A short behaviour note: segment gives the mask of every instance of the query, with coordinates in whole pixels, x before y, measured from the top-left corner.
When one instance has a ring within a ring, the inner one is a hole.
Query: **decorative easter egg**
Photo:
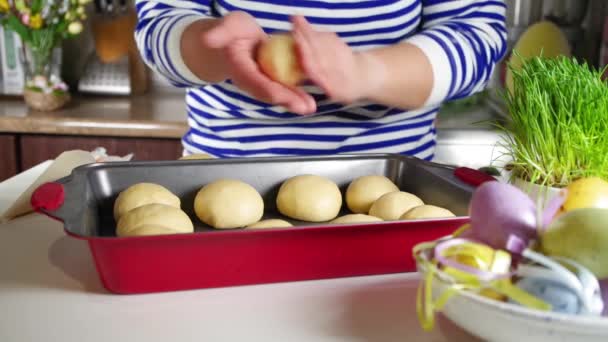
[[[528,246],[529,242],[537,237],[537,230],[536,205],[524,192],[509,184],[497,182],[485,182],[474,193],[471,200],[469,211],[470,216],[471,234],[477,239],[496,249],[505,249],[515,253],[519,253]]]
[[[583,209],[577,209],[560,216],[551,223],[541,235],[541,247],[543,253],[549,256],[558,256],[572,259],[588,269],[599,279],[608,278],[608,209],[588,208]]]
[[[576,209],[585,208],[601,208],[608,209],[608,182],[598,177],[588,177],[572,182],[567,188],[567,194],[566,199],[562,207],[562,212],[568,212]]]
[[[556,312],[572,314],[578,314],[581,310],[582,305],[577,295],[570,289],[566,286],[557,282],[545,279],[535,278],[529,277],[531,278],[524,278],[517,282],[517,286],[531,294],[552,305],[552,311]],[[511,302],[515,301],[509,300]]]

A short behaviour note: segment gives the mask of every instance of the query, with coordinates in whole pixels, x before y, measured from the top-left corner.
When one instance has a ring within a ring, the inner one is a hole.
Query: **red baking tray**
[[[118,162],[93,164],[76,168],[68,177],[40,186],[32,196],[32,206],[38,211],[63,222],[67,235],[88,241],[99,275],[105,287],[113,293],[132,294],[355,276],[416,271],[411,249],[415,244],[448,235],[467,221],[468,204],[475,185],[490,179],[484,174],[465,169],[457,169],[398,155],[342,155],[338,156],[208,160],[186,160],[163,162]],[[445,207],[457,214],[456,218],[432,220],[400,221],[353,225],[308,224],[291,220],[293,228],[254,230],[239,229],[218,231],[205,226],[193,213],[193,200],[196,193],[203,185],[220,178],[240,179],[254,186],[264,197],[266,218],[279,217],[274,203],[278,188],[283,181],[297,174],[315,174],[327,177],[336,182],[343,191],[355,177],[376,174],[388,176],[403,190],[416,194],[427,203]],[[154,182],[167,187],[182,199],[182,208],[192,219],[196,226],[195,233],[144,237],[116,237],[112,211],[113,203],[117,195],[127,187],[138,182]]]

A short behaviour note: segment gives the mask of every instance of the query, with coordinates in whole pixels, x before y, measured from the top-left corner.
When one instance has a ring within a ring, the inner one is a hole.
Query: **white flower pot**
[[[523,180],[519,178],[514,178],[511,182],[514,186],[518,188],[530,196],[530,197],[541,209],[546,207],[547,204],[555,197],[559,194],[562,189],[560,188],[544,186],[536,184]]]

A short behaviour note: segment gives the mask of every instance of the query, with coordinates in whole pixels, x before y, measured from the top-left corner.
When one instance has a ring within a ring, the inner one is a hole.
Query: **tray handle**
[[[467,184],[472,186],[477,187],[486,182],[491,181],[497,181],[497,179],[486,173],[478,170],[466,167],[458,167],[454,169],[454,174],[458,179]]]
[[[66,184],[61,180],[53,182],[48,182],[41,185],[34,191],[30,199],[30,203],[34,211],[45,215],[49,217],[65,223],[69,219],[70,213],[64,205],[66,200],[66,191],[67,193]]]
[[[31,197],[31,202],[32,208],[36,211],[54,211],[60,208],[64,204],[65,198],[65,190],[63,184],[58,183],[54,182],[47,182],[38,187],[33,193]]]

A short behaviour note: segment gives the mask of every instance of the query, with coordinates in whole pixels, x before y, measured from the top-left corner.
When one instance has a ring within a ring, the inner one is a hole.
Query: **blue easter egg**
[[[582,305],[577,296],[571,289],[560,283],[544,279],[536,278],[524,278],[517,282],[517,286],[535,296],[552,305],[552,311],[557,312],[571,314],[577,314],[581,312]],[[511,299],[510,302],[514,302]]]

